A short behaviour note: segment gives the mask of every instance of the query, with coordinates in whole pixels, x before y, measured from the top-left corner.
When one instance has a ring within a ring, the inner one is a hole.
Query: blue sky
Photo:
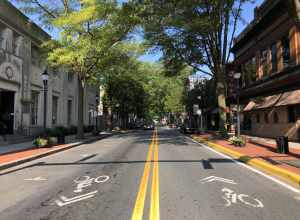
[[[253,4],[249,2],[244,5],[242,13],[242,17],[246,22],[250,23],[253,19],[254,12],[253,11],[255,7],[261,5],[264,0],[255,0]],[[158,61],[161,56],[161,53],[157,52],[156,54],[147,54],[141,57],[140,59],[144,61],[148,61],[153,62]],[[238,25],[237,32],[238,35],[246,26],[246,24],[240,22]]]
[[[253,19],[253,9],[261,4],[262,4],[263,0],[255,0],[254,3],[246,3],[243,8],[242,15],[243,19],[248,23]],[[140,60],[145,61],[153,62],[158,61],[161,56],[161,54],[159,51],[155,51],[155,53],[153,53],[145,54],[144,56],[140,57]],[[237,33],[238,35],[245,27],[247,25],[241,22],[238,24]],[[38,24],[40,24],[39,23],[36,17],[32,16],[27,16],[31,19]],[[48,31],[47,31],[50,35],[54,37],[54,38],[57,37],[57,32],[53,31],[52,33]],[[11,0],[12,3],[16,2],[16,0]],[[124,0],[119,0],[122,1],[126,1]],[[17,4],[14,5],[18,6]]]

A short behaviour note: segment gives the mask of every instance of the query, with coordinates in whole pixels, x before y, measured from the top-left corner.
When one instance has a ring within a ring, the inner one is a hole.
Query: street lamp
[[[199,109],[197,110],[198,122],[198,128],[200,127],[200,131],[200,132],[198,131],[199,133],[202,132],[203,130],[203,123],[202,116],[201,101],[202,97],[201,96],[197,96],[197,98],[199,101]],[[199,119],[200,121],[200,126],[199,125]]]
[[[47,99],[48,85],[49,75],[47,71],[47,69],[41,74],[42,82],[43,80],[44,90],[44,111],[43,126],[44,130],[46,129],[46,125],[47,109]]]
[[[98,114],[99,100],[99,96],[97,93],[95,98],[96,102],[96,129],[95,129],[98,134]]]
[[[239,72],[235,73],[234,74],[234,80],[235,78],[237,82],[236,86],[237,100],[237,137],[240,138],[240,102],[239,98],[240,100],[240,95],[239,80],[241,77],[241,73]]]

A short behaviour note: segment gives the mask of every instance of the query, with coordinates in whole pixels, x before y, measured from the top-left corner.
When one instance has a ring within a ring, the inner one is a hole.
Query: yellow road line
[[[159,195],[159,171],[158,152],[158,145],[157,134],[155,135],[154,154],[153,172],[152,179],[151,198],[150,213],[149,220],[159,220],[160,218],[160,214]]]
[[[149,176],[150,174],[151,165],[152,155],[152,151],[154,143],[156,136],[156,131],[154,130],[151,143],[150,144],[147,156],[146,164],[145,165],[143,174],[140,185],[138,194],[136,200],[135,206],[133,212],[133,214],[131,220],[142,220],[143,216],[144,207],[147,190]]]

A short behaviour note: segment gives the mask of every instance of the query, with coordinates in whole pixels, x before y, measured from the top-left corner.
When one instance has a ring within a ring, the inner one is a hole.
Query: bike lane
[[[160,150],[159,154],[160,174],[160,189],[161,219],[232,219],[236,220],[245,219],[300,219],[300,213],[299,211],[300,201],[298,200],[299,194],[292,191],[238,164],[227,158],[215,153],[173,130],[161,130],[159,133]]]
[[[47,219],[70,219],[74,220],[89,219],[112,219],[116,220],[121,219],[130,219],[136,196],[136,192],[139,187],[140,174],[142,174],[149,143],[151,142],[151,132],[142,132],[133,133],[128,135],[116,136],[85,146],[72,149],[68,151],[53,155],[15,168],[0,176],[0,180],[2,184],[0,187],[1,196],[0,213],[0,219],[18,220]]]

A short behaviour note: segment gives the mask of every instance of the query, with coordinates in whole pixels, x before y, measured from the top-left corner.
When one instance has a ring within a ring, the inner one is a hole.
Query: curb
[[[203,138],[197,137],[191,135],[191,138],[212,148],[229,156],[246,164],[254,167],[259,168],[273,174],[275,174],[296,184],[296,185],[300,186],[300,175],[294,173],[281,168],[275,166],[263,161],[258,159],[254,159],[247,155],[242,154],[233,150],[227,148],[223,146],[209,141]]]
[[[90,138],[92,139],[77,142],[72,144],[66,144],[66,146],[64,147],[59,148],[47,151],[42,153],[27,157],[17,160],[5,163],[0,165],[0,170],[8,169],[9,168],[28,162],[44,157],[60,152],[76,147],[81,145],[89,143],[94,141],[103,139],[114,135],[112,134],[108,134],[100,137]]]

